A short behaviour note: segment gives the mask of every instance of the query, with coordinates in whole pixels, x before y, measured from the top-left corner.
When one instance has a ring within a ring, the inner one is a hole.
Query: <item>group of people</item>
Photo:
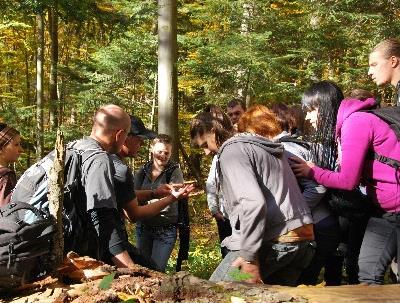
[[[67,144],[82,153],[81,181],[85,194],[85,217],[90,222],[88,243],[78,243],[71,249],[119,267],[129,267],[136,263],[160,271],[165,271],[167,263],[176,240],[176,226],[178,215],[178,200],[186,198],[193,189],[193,185],[184,185],[182,173],[179,166],[170,160],[172,145],[169,135],[158,134],[146,128],[141,120],[135,116],[129,116],[121,107],[114,105],[104,105],[94,115],[91,135]],[[2,124],[0,130],[0,153],[1,191],[0,204],[4,205],[11,202],[26,201],[34,195],[35,189],[28,188],[23,175],[17,184],[14,171],[9,168],[11,163],[15,162],[22,151],[19,133],[12,127]],[[124,162],[124,158],[135,157],[145,139],[152,139],[151,160],[141,170],[142,179],[135,178],[129,166]],[[129,241],[124,219],[139,223],[141,232],[137,239],[139,248],[134,247]],[[171,170],[169,181],[164,176]],[[146,232],[149,227],[151,232]]]
[[[283,104],[275,104],[270,108],[260,105],[254,105],[247,109],[234,100],[228,106],[227,111],[231,121],[219,107],[209,105],[191,121],[190,135],[194,143],[214,157],[207,181],[207,197],[210,209],[217,222],[221,243],[221,250],[224,258],[210,278],[214,281],[233,280],[232,272],[236,267],[248,274],[247,282],[287,285],[316,284],[322,268],[325,268],[324,278],[327,285],[341,285],[343,254],[349,283],[383,284],[385,274],[390,264],[397,260],[400,230],[400,143],[399,126],[392,125],[370,110],[377,108],[379,104],[370,92],[356,88],[345,97],[339,86],[330,81],[321,81],[311,85],[303,94],[302,105],[312,129],[308,135],[298,131],[303,128],[298,123],[297,107],[290,108]],[[369,75],[378,86],[392,84],[399,94],[400,82],[400,41],[392,38],[381,42],[373,49],[369,57]],[[364,203],[362,214],[353,213],[343,218],[336,212],[332,201],[338,194],[358,200],[345,203]],[[347,242],[347,252],[341,251],[342,242]],[[398,112],[398,108],[394,107],[388,111]],[[237,108],[232,112],[232,105]]]
[[[361,218],[349,220],[347,234],[346,270],[354,283],[382,284],[388,265],[397,258],[399,242],[400,182],[400,141],[394,130],[384,121],[373,113],[366,111],[377,107],[377,102],[370,93],[363,90],[355,90],[346,97],[334,82],[321,81],[311,85],[303,94],[302,107],[311,126],[309,134],[303,134],[299,107],[279,103],[272,106],[254,105],[247,109],[239,100],[232,100],[227,107],[227,115],[219,106],[209,105],[191,121],[190,134],[192,141],[208,155],[214,156],[206,184],[209,208],[217,223],[221,244],[222,261],[211,276],[211,281],[234,280],[232,270],[238,268],[246,274],[246,282],[287,285],[316,284],[322,268],[325,267],[325,279],[328,285],[340,285],[342,263],[337,262],[338,250],[343,239],[343,220],[330,207],[331,189],[352,190],[359,188],[378,211],[365,213]],[[147,129],[138,117],[129,115],[118,105],[104,105],[94,115],[91,134],[70,144],[82,154],[81,181],[85,194],[85,215],[92,228],[97,247],[88,247],[86,254],[119,267],[129,267],[136,263],[161,271],[165,270],[177,238],[178,200],[186,200],[194,185],[185,185],[179,165],[171,161],[172,142],[170,137]],[[0,126],[0,206],[22,199],[23,178],[17,183],[15,173],[10,167],[22,152],[20,135],[16,129],[3,123]],[[368,74],[377,85],[391,84],[400,90],[400,41],[390,38],[378,44],[370,54]],[[123,158],[135,157],[145,139],[151,139],[151,160],[134,174]],[[136,222],[137,248],[129,242],[124,219]],[[390,160],[393,165],[381,161],[383,157]]]

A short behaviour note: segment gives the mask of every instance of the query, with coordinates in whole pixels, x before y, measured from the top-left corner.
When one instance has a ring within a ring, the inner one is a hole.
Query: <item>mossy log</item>
[[[354,302],[399,302],[398,294],[400,289],[398,285],[370,286],[355,285],[351,286],[330,287],[312,286],[286,287],[266,285],[253,285],[244,283],[230,282],[215,283],[197,278],[185,272],[179,272],[173,275],[168,275],[156,272],[138,266],[131,269],[114,269],[115,277],[109,287],[105,289],[100,289],[101,279],[78,284],[66,285],[54,280],[47,284],[43,280],[34,293],[16,298],[14,292],[14,298],[0,302],[9,302],[22,303],[39,302],[43,303],[52,302],[60,303],[71,302],[75,303],[98,302],[137,302],[141,303],[162,302],[230,302],[234,303],[257,302],[281,303],[286,302],[335,303]]]

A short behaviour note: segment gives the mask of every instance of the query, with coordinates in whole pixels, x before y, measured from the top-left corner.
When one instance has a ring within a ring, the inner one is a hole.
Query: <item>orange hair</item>
[[[272,111],[266,107],[262,105],[257,104],[250,107],[241,117],[238,123],[238,128],[239,132],[249,132],[257,134],[267,138],[272,138],[283,132],[276,117]]]

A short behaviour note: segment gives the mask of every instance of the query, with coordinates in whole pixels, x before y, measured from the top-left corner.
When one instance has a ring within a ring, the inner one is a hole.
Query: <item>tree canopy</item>
[[[373,46],[382,39],[400,36],[399,9],[396,1],[366,0],[323,0],[277,0],[273,1],[257,0],[181,0],[177,2],[178,78],[179,130],[183,141],[190,142],[185,135],[188,119],[207,103],[224,104],[234,96],[248,96],[251,102],[267,104],[280,101],[290,104],[299,103],[302,91],[314,81],[328,79],[335,81],[346,91],[356,88],[369,89],[388,101],[392,95],[390,90],[378,91],[367,75],[368,54]],[[66,133],[66,139],[77,138],[88,131],[94,109],[103,103],[117,103],[149,123],[157,87],[157,0],[98,0],[27,0],[21,1],[3,0],[0,21],[0,98],[1,120],[17,127],[21,131],[28,148],[35,146],[34,131],[36,108],[36,52],[38,42],[35,35],[37,13],[54,9],[58,17],[57,117]],[[48,15],[44,14],[45,31],[44,44],[44,114],[43,122],[45,151],[52,148],[56,131],[50,126],[50,68],[51,44]]]

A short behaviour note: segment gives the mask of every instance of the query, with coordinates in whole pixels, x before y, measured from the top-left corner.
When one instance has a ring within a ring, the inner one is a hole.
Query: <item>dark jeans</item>
[[[343,264],[347,275],[347,284],[359,284],[358,275],[359,271],[358,260],[361,246],[370,214],[366,214],[363,216],[355,216],[349,219],[343,217],[339,217],[339,221],[341,233],[340,243],[342,243],[346,249],[343,252],[339,247],[335,254],[326,261],[325,268],[325,272],[324,277],[326,284],[332,286],[341,284],[343,273]]]
[[[348,284],[359,284],[358,276],[359,272],[358,262],[360,250],[366,229],[370,216],[366,215],[362,217],[353,218],[349,220],[348,227],[347,250],[345,257],[345,266],[346,272],[348,279]]]
[[[383,284],[384,280],[384,276],[387,268],[397,254],[398,243],[396,226],[388,222],[386,219],[373,217],[369,220],[361,247],[359,258],[359,279],[360,283],[373,284]]]
[[[137,223],[136,228],[136,233],[137,247],[147,256],[151,256],[151,259],[156,263],[158,271],[165,272],[167,264],[176,241],[177,237],[177,228],[175,225],[159,226],[148,226],[142,223]]]
[[[130,245],[130,246],[127,250],[130,256],[134,262],[135,263],[153,270],[158,270],[156,263],[149,257],[151,256],[146,255],[140,250],[134,246],[132,245]]]
[[[130,243],[128,241],[126,248],[126,250],[133,261],[135,263],[153,270],[158,270],[156,265],[154,261],[149,257],[151,256],[146,255],[139,249]],[[109,256],[102,259],[102,261],[108,264],[113,265],[112,258],[113,257],[109,255]]]
[[[315,248],[315,241],[301,241],[303,242],[286,243],[266,242],[260,250],[261,252],[259,256],[261,276],[265,284],[270,284],[284,285],[291,286],[295,286],[300,275],[304,268],[307,267],[314,254]],[[220,281],[234,281],[234,278],[231,273],[235,269],[231,265],[234,260],[239,256],[239,251],[230,251],[221,262],[210,278],[210,280],[215,282]]]
[[[218,231],[220,243],[227,237],[231,236],[232,234],[232,230],[229,219],[224,218],[226,219],[224,220],[216,220]],[[221,254],[223,259],[227,254],[229,251],[226,247],[222,247],[221,245]]]
[[[310,264],[303,271],[299,279],[298,284],[315,285],[317,282],[321,270],[334,255],[337,249],[339,242],[340,237],[339,230],[339,224],[336,216],[330,216],[320,221],[314,225],[314,233],[316,245],[316,250],[313,258]]]

